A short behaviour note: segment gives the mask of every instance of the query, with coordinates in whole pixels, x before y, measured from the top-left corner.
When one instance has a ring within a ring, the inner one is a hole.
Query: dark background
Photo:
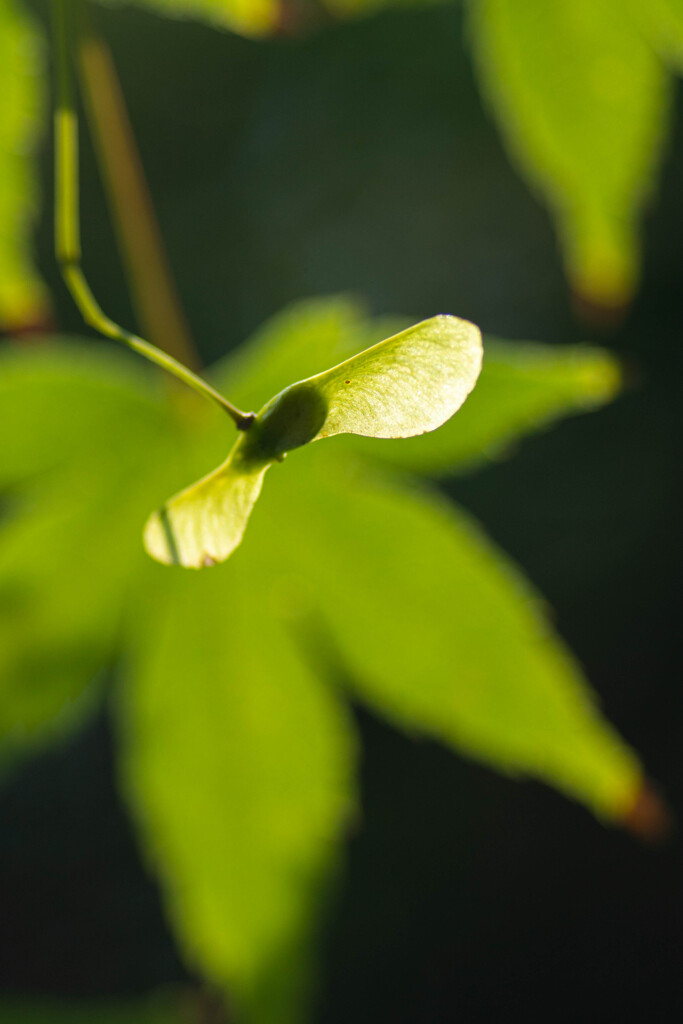
[[[459,9],[450,7],[385,13],[365,21],[321,27],[303,38],[259,43],[125,9],[102,9],[97,15],[114,51],[186,311],[207,362],[238,343],[269,315],[299,297],[348,291],[364,296],[372,313],[401,313],[415,319],[447,311],[472,319],[490,334],[559,344],[596,338],[628,359],[633,386],[613,406],[524,442],[507,461],[443,484],[518,562],[547,598],[559,630],[582,661],[611,719],[637,750],[675,809],[683,807],[680,585],[682,307],[683,125],[680,109],[664,165],[662,187],[646,218],[643,287],[622,327],[603,337],[573,317],[550,219],[510,165],[474,82]],[[363,819],[349,845],[347,869],[329,930],[319,1021],[334,1024],[490,1022],[536,1013],[558,1020],[678,1020],[681,1015],[683,903],[680,839],[654,850],[595,822],[584,810],[537,784],[508,781],[427,741],[410,740],[361,711]],[[185,977],[164,921],[158,894],[143,866],[113,782],[113,739],[106,709],[73,740],[24,766],[0,797],[0,988],[6,992],[88,997],[136,994]],[[90,148],[83,146],[83,235],[89,277],[114,316],[129,324],[132,317]],[[55,277],[47,212],[39,236],[42,266],[55,291],[60,326],[78,332],[79,320]],[[49,144],[44,143],[45,194],[51,187]]]

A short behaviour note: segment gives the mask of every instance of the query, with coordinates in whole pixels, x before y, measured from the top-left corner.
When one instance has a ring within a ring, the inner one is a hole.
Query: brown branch
[[[121,87],[111,53],[106,43],[84,15],[78,41],[78,61],[85,107],[100,166],[136,311],[145,333],[154,344],[193,370],[199,370],[199,361],[177,293]]]

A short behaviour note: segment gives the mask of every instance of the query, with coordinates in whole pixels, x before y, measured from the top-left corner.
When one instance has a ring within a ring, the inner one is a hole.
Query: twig
[[[149,360],[162,367],[199,393],[218,403],[231,416],[239,430],[246,430],[254,422],[255,414],[241,411],[216,391],[204,380],[166,352],[117,324],[103,312],[92,292],[82,271],[81,260],[78,190],[78,120],[72,92],[69,55],[70,5],[69,0],[54,0],[57,77],[57,99],[55,113],[55,240],[56,258],[67,286],[86,322],[106,336],[123,343]]]

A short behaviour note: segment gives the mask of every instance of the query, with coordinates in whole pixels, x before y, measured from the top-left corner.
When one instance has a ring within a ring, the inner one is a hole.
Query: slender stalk
[[[104,335],[119,341],[169,372],[199,393],[218,403],[231,416],[240,431],[248,429],[255,417],[253,413],[245,413],[237,408],[201,378],[173,357],[149,342],[117,324],[103,312],[92,292],[82,271],[78,195],[78,120],[72,91],[69,46],[70,28],[70,0],[54,0],[54,14],[57,76],[57,97],[54,126],[55,146],[55,240],[56,258],[66,285],[86,322]]]
[[[198,371],[200,366],[180,304],[155,214],[152,200],[111,51],[106,42],[94,27],[86,9],[79,19],[77,53],[82,94],[91,134],[94,140],[101,173],[106,189],[137,313],[150,341],[194,371]]]

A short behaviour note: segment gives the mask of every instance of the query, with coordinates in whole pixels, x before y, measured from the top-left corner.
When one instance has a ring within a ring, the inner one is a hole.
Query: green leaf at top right
[[[669,113],[669,81],[659,57],[643,34],[630,6],[615,0],[470,0],[470,29],[480,82],[514,159],[551,208],[558,230],[570,285],[580,302],[608,310],[618,310],[628,302],[638,282],[640,260],[639,221],[657,171]]]

